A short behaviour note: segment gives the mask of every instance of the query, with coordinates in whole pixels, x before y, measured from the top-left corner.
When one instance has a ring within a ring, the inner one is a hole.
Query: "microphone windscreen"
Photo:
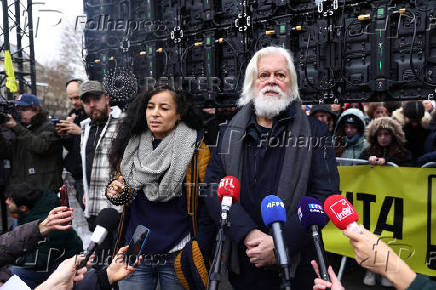
[[[272,223],[277,222],[287,223],[286,222],[286,213],[284,204],[281,199],[277,196],[273,195],[268,195],[262,200],[261,205],[261,213],[264,224],[269,227]]]
[[[217,195],[219,201],[221,202],[223,197],[226,196],[231,196],[232,198],[232,203],[236,203],[238,201],[240,192],[240,184],[238,179],[232,176],[227,176],[223,178],[222,178],[218,186]]]
[[[340,195],[330,195],[326,200],[324,204],[324,208],[325,212],[335,226],[342,230],[346,229],[348,225],[354,222],[358,221],[359,217],[356,211],[350,202],[344,197]]]
[[[96,225],[99,225],[103,227],[109,231],[111,231],[117,228],[119,221],[119,215],[117,211],[115,209],[111,208],[103,208],[99,213],[96,219]]]
[[[320,202],[314,198],[309,196],[305,196],[301,198],[301,199],[298,205],[298,216],[302,225],[308,230],[312,225],[318,225],[321,229],[325,226],[328,221],[327,217]]]

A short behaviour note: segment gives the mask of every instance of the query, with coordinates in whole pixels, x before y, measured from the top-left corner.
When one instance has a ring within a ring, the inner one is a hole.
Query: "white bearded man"
[[[260,50],[253,56],[246,69],[243,92],[238,102],[240,109],[227,126],[221,128],[218,142],[206,172],[205,184],[216,184],[225,176],[233,176],[239,179],[241,185],[240,200],[230,208],[229,215],[230,225],[225,233],[232,243],[231,262],[228,266],[230,281],[234,289],[280,289],[280,280],[274,253],[274,242],[267,227],[263,223],[260,206],[263,198],[271,194],[277,195],[284,202],[287,216],[283,229],[284,240],[289,252],[291,267],[291,288],[301,290],[312,289],[314,274],[309,261],[315,257],[314,248],[310,236],[300,224],[297,215],[297,204],[303,196],[310,195],[322,202],[330,195],[339,191],[339,176],[336,168],[335,157],[328,135],[328,129],[326,125],[314,118],[308,116],[302,111],[295,68],[292,56],[288,50],[277,47],[268,47]],[[220,219],[221,208],[211,186],[208,193],[207,203],[211,216],[218,225]]]

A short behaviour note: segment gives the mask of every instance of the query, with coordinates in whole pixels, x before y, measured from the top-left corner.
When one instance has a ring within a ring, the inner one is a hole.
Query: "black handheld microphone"
[[[320,274],[321,278],[326,281],[330,281],[330,278],[328,274],[326,257],[323,243],[322,238],[320,234],[320,230],[325,226],[328,221],[327,217],[320,202],[312,197],[304,196],[300,201],[298,205],[298,215],[301,223],[303,227],[312,232],[312,236],[314,245],[316,250]]]
[[[91,237],[91,241],[86,252],[85,258],[77,267],[77,269],[84,267],[87,263],[90,257],[101,243],[104,241],[108,233],[112,231],[117,227],[119,220],[119,214],[115,209],[111,208],[103,208],[100,212],[96,219],[96,226],[94,231]]]

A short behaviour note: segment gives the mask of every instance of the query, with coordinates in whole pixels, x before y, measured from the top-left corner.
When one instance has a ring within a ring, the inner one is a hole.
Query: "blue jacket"
[[[246,235],[253,229],[258,229],[268,233],[268,229],[264,226],[260,213],[260,201],[267,195],[275,193],[283,162],[285,149],[280,146],[267,146],[267,142],[262,141],[262,134],[268,134],[268,138],[276,138],[280,140],[286,133],[289,119],[283,122],[276,117],[273,121],[273,131],[269,132],[256,125],[254,113],[246,130],[244,140],[243,156],[230,156],[234,158],[240,158],[243,163],[242,169],[241,188],[239,202],[230,209],[229,216],[231,225],[226,233],[230,240],[238,244],[239,267],[240,275],[233,274],[234,266],[229,271],[230,280],[235,289],[279,289],[280,280],[276,271],[265,268],[259,269],[250,264],[245,252],[243,241]],[[339,177],[336,167],[335,155],[332,146],[314,146],[311,152],[312,156],[309,178],[307,182],[307,193],[322,202],[330,195],[339,192]],[[307,266],[312,254],[312,241],[306,230],[302,227],[295,211],[284,225],[284,234],[290,257],[302,253],[301,261]],[[217,147],[212,151],[211,160],[206,171],[205,184],[218,183],[222,177],[229,175],[224,168],[217,148],[221,148],[222,141],[220,137]],[[206,202],[212,217],[218,225],[220,218],[220,205],[217,200],[215,191],[209,190]],[[315,118],[309,117],[311,136],[328,138],[329,134],[327,126]],[[222,126],[220,132],[221,138],[227,127]],[[310,284],[310,290],[313,285],[313,279],[309,278]],[[289,172],[289,174],[298,174],[298,172]],[[228,154],[232,154],[231,150]]]
[[[432,131],[428,136],[424,144],[424,154],[417,159],[417,164],[418,166],[422,166],[428,162],[436,162],[436,150],[433,149],[436,148],[436,130],[432,130]]]

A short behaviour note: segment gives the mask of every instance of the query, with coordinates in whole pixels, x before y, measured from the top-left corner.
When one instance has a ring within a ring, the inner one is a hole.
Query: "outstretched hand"
[[[318,278],[317,277],[314,281],[314,285],[313,290],[321,290],[329,288],[332,290],[345,290],[341,283],[338,279],[336,275],[331,266],[329,266],[328,271],[328,273],[330,277],[331,282],[321,279],[319,272],[319,268],[317,262],[313,259],[311,262],[313,268],[316,273]]]
[[[52,209],[46,219],[45,219],[39,224],[39,228],[41,235],[46,236],[51,230],[69,230],[72,226],[66,224],[72,220],[72,215],[73,209],[63,206]]]

